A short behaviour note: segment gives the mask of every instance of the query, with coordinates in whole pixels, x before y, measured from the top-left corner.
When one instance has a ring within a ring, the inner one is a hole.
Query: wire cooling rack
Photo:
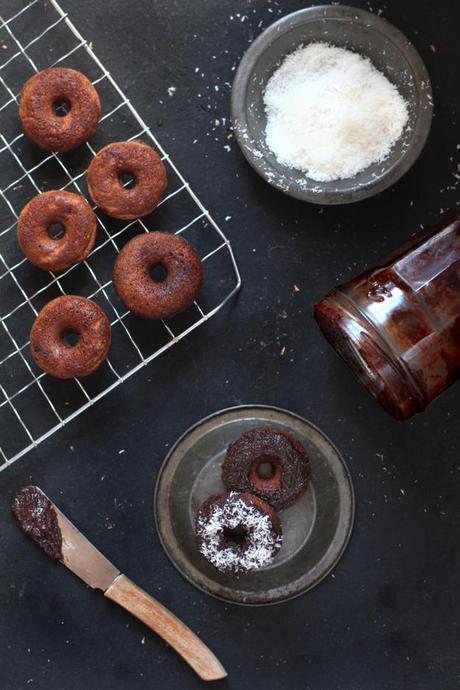
[[[55,0],[33,0],[24,6],[24,0],[8,0],[8,18],[0,18],[0,472],[215,314],[240,287],[241,280],[232,250],[228,240],[177,169],[155,137],[104,66]],[[110,219],[95,208],[99,224],[96,245],[86,261],[56,275],[36,269],[20,253],[16,239],[15,224],[21,209],[33,195],[51,189],[65,189],[86,195],[86,169],[95,152],[111,141],[139,139],[151,144],[159,151],[168,169],[168,193],[152,216],[127,223]],[[182,315],[163,321],[148,321],[137,318],[122,305],[113,288],[111,276],[114,261],[121,246],[133,236],[149,229],[160,229],[181,234],[196,248],[204,263],[204,285],[198,300]],[[102,103],[102,113],[97,132],[85,146],[67,154],[43,152],[29,143],[21,132],[17,114],[17,100],[22,84],[38,70],[55,65],[74,68],[83,72],[97,88]],[[52,378],[39,370],[29,354],[29,332],[34,319],[45,303],[62,294],[80,294],[92,299],[109,315],[112,327],[112,347],[107,362],[91,377],[64,381]]]

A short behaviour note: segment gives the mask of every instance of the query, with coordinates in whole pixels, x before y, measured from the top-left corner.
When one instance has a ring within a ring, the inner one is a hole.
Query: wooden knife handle
[[[225,669],[207,646],[181,621],[172,613],[124,575],[120,574],[105,592],[105,596],[115,602],[135,616],[165,640],[194,670],[202,679],[207,681],[221,679],[227,676]]]

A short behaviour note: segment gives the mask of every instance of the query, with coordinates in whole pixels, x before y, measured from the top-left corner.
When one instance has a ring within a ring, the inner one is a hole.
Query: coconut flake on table
[[[264,103],[267,116],[266,143],[282,165],[305,172],[307,176],[319,182],[325,182],[353,177],[375,163],[382,162],[389,154],[393,146],[401,136],[408,121],[408,105],[395,86],[366,58],[349,50],[320,42],[300,47],[286,58],[268,81],[264,95]]]

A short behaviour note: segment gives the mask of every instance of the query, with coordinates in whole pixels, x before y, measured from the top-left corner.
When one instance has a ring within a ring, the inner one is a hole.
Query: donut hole
[[[154,283],[161,283],[165,281],[168,274],[168,272],[164,265],[158,262],[151,267],[149,271],[149,274]]]
[[[272,479],[275,474],[275,469],[274,464],[268,461],[264,461],[259,464],[257,470],[258,477],[263,480],[268,480]]]
[[[67,347],[71,348],[76,346],[79,342],[81,335],[76,331],[71,329],[67,329],[62,333],[61,337]]]
[[[118,175],[119,181],[121,186],[126,189],[132,189],[136,184],[136,179],[132,172],[128,171],[121,171]]]
[[[53,110],[55,115],[59,117],[64,117],[70,113],[71,107],[71,103],[67,100],[62,98],[54,101],[53,104]]]
[[[58,222],[54,222],[49,225],[47,229],[47,232],[50,238],[57,241],[63,238],[65,234],[65,227],[62,223]]]
[[[242,525],[238,525],[234,528],[226,527],[223,528],[223,538],[225,542],[230,545],[242,546],[246,543],[248,536],[248,532],[247,528]]]
[[[281,470],[280,463],[277,457],[267,454],[263,454],[256,459],[251,467],[250,478],[254,485],[265,486],[278,486],[281,480]]]

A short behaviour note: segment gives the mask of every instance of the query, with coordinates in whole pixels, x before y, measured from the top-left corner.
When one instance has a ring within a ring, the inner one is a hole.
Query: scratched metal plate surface
[[[326,436],[308,421],[290,412],[271,407],[247,405],[221,411],[199,422],[182,436],[168,454],[159,473],[155,493],[155,515],[158,531],[163,548],[177,569],[194,585],[209,594],[233,603],[251,605],[275,604],[300,595],[315,586],[330,572],[342,555],[351,536],[354,514],[354,495],[350,474],[340,453]],[[271,565],[261,570],[240,575],[220,573],[203,558],[196,548],[193,524],[198,505],[212,494],[224,491],[220,475],[222,462],[228,445],[247,430],[259,426],[271,426],[292,433],[304,444],[309,455],[311,466],[311,481],[308,491],[294,506],[280,513],[283,532],[283,546]]]

